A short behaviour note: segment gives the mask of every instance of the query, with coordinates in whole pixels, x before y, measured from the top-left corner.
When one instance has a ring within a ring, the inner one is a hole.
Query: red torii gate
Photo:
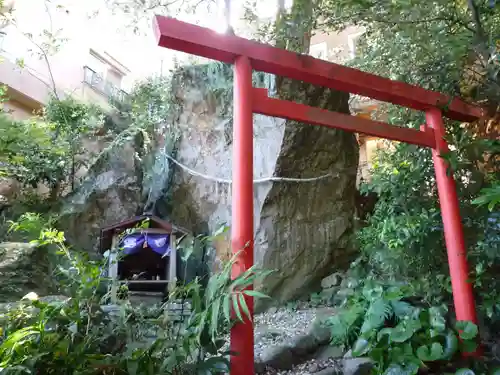
[[[234,253],[244,248],[232,274],[237,275],[253,265],[254,236],[253,219],[253,113],[345,130],[432,148],[439,199],[441,207],[456,316],[457,320],[477,322],[472,286],[468,281],[468,270],[465,245],[454,178],[446,174],[447,164],[439,153],[448,151],[448,146],[444,138],[445,133],[441,108],[447,107],[446,116],[452,119],[463,121],[472,121],[483,116],[483,110],[456,98],[452,100],[446,95],[401,82],[391,80],[350,68],[230,35],[223,35],[211,30],[163,16],[155,16],[154,29],[159,46],[235,65],[234,70],[233,182],[232,205],[232,248]],[[288,101],[269,98],[266,89],[252,88],[252,69],[307,82],[316,85],[356,94],[426,112],[426,124],[419,130],[393,126],[386,123],[334,112]],[[236,325],[231,330],[231,350],[239,355],[231,355],[231,375],[254,375],[254,347],[253,324],[247,321]],[[249,311],[253,314],[253,300],[248,298]]]

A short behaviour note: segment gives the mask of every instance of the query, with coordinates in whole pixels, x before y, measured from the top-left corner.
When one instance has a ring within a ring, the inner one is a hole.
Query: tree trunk
[[[337,270],[346,269],[356,253],[349,240],[353,232],[355,207],[356,179],[359,156],[358,145],[354,134],[338,130],[290,121],[284,123],[284,132],[274,174],[279,176],[303,178],[328,175],[333,177],[311,183],[273,184],[266,196],[261,212],[260,232],[267,242],[267,252],[255,256],[264,269],[276,269],[275,273],[266,278],[262,285],[263,290],[277,301],[282,302],[305,296],[315,291],[322,278]],[[308,53],[315,24],[315,9],[312,0],[295,0],[289,13],[285,10],[283,0],[279,0],[276,22],[276,46],[302,54]],[[276,81],[278,98],[343,113],[349,113],[349,94],[277,76]],[[258,300],[256,310],[264,309],[266,301]]]
[[[227,33],[234,35],[234,31],[231,24],[231,14],[232,16],[231,1],[233,0],[224,0],[224,18],[226,23],[227,29]]]
[[[50,202],[55,202],[58,200],[61,189],[61,183],[59,182],[57,182],[50,188],[49,199]]]

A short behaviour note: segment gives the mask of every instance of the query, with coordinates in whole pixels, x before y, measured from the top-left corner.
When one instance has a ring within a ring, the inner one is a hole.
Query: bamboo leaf
[[[215,335],[217,334],[218,330],[219,315],[220,307],[222,300],[223,297],[218,297],[212,305],[211,318],[210,332],[213,340],[215,339]]]
[[[252,290],[244,290],[243,293],[244,294],[251,297],[258,298],[266,298],[270,299],[271,297],[265,294],[258,291]]]
[[[231,293],[230,295],[229,293],[224,296],[223,305],[223,313],[226,321],[229,323],[231,319],[230,318],[230,301]]]
[[[239,295],[239,302],[242,309],[245,314],[248,318],[249,321],[252,321],[252,318],[246,302],[245,297],[241,292]]]
[[[233,309],[237,317],[240,321],[243,321],[243,317],[242,317],[240,309],[238,305],[238,294],[236,293],[232,293],[231,296],[232,301]]]

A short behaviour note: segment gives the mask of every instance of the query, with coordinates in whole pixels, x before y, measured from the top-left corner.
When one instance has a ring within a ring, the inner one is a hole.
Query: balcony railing
[[[128,96],[126,92],[121,89],[117,87],[112,83],[104,79],[103,77],[87,66],[84,66],[84,82],[86,83],[94,89],[107,97],[112,104],[118,102],[123,103],[127,100]]]

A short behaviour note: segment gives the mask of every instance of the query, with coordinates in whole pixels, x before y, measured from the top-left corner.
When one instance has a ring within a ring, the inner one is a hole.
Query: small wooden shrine
[[[108,251],[108,264],[107,273],[108,277],[128,286],[128,290],[133,293],[163,295],[174,288],[178,278],[177,241],[188,234],[186,230],[175,226],[153,215],[141,215],[101,229],[100,242],[100,252],[103,254]]]

